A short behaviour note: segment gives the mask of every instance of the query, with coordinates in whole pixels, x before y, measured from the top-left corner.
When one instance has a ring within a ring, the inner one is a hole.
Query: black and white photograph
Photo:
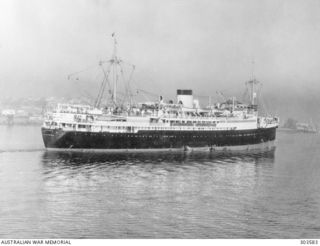
[[[0,0],[0,243],[8,245],[34,244],[47,245],[77,245],[85,242],[95,245],[95,240],[120,239],[213,239],[212,243],[227,243],[238,244],[236,239],[244,239],[244,243],[286,239],[294,245],[318,244],[320,231],[320,0],[38,0]]]

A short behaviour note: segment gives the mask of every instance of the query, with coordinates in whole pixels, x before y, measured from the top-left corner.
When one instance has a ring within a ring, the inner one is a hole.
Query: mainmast
[[[254,73],[254,67],[255,63],[253,59],[252,61],[251,79],[252,80],[247,81],[246,84],[247,87],[249,91],[250,107],[255,111],[257,111],[258,105],[257,92],[259,88],[259,84],[261,85],[259,81],[257,80],[256,79]]]
[[[259,83],[260,85],[260,82],[258,80],[254,79],[252,80],[251,80],[247,82],[246,83],[247,87],[248,85],[249,90],[250,104],[253,105],[257,105],[258,101],[257,103],[257,91],[256,91]]]
[[[113,73],[113,91],[112,96],[113,102],[116,106],[117,100],[117,86],[119,77],[118,74],[117,69],[117,65],[120,64],[120,61],[117,56],[117,41],[115,35],[115,33],[112,34],[112,35],[114,42],[114,48],[112,58],[110,61],[112,65]]]

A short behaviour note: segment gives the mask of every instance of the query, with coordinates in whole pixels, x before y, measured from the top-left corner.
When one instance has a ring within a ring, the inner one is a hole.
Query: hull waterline
[[[64,131],[60,129],[48,129],[42,128],[42,133],[44,144],[47,149],[55,149],[91,151],[133,151],[170,150],[203,150],[207,151],[236,150],[243,150],[268,147],[272,146],[276,136],[276,128],[265,128],[249,130],[219,131],[142,131],[135,133],[119,133]]]

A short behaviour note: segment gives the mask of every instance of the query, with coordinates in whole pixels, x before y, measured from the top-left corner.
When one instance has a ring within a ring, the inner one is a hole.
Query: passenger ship
[[[42,128],[42,134],[45,147],[49,149],[80,150],[98,150],[102,151],[135,150],[205,150],[212,151],[221,150],[267,148],[272,147],[276,136],[276,130],[280,120],[276,117],[266,117],[258,115],[257,99],[255,90],[259,84],[258,80],[253,79],[246,83],[250,91],[250,103],[242,104],[233,98],[223,103],[201,108],[198,101],[193,99],[193,91],[189,89],[177,90],[176,101],[165,102],[161,95],[156,102],[135,104],[130,101],[125,106],[118,103],[117,98],[118,76],[110,76],[111,71],[115,71],[112,66],[119,66],[123,62],[116,54],[117,41],[114,36],[114,52],[112,57],[108,62],[108,70],[104,72],[104,77],[95,106],[67,104],[58,104],[54,109],[46,112]],[[102,108],[101,103],[106,85],[110,83],[110,77],[116,78],[112,85],[110,98],[112,103]]]

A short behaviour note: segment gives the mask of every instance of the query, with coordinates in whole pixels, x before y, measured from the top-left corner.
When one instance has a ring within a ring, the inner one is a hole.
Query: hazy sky
[[[118,38],[120,57],[136,65],[135,82],[141,87],[166,94],[173,94],[177,88],[191,88],[199,95],[215,94],[216,89],[233,93],[243,90],[244,82],[251,77],[251,60],[255,59],[255,76],[264,83],[264,87],[267,92],[276,95],[284,94],[286,88],[290,87],[289,93],[316,96],[320,89],[320,0],[314,0],[258,0],[108,0],[78,0],[74,1],[64,0],[0,0],[0,85],[1,95],[14,96],[28,95],[33,96],[63,95],[87,89],[92,94],[98,93],[97,83],[88,81],[83,84],[67,80],[68,74],[98,63],[101,60],[109,58],[112,52],[112,44],[111,33],[115,31]]]

